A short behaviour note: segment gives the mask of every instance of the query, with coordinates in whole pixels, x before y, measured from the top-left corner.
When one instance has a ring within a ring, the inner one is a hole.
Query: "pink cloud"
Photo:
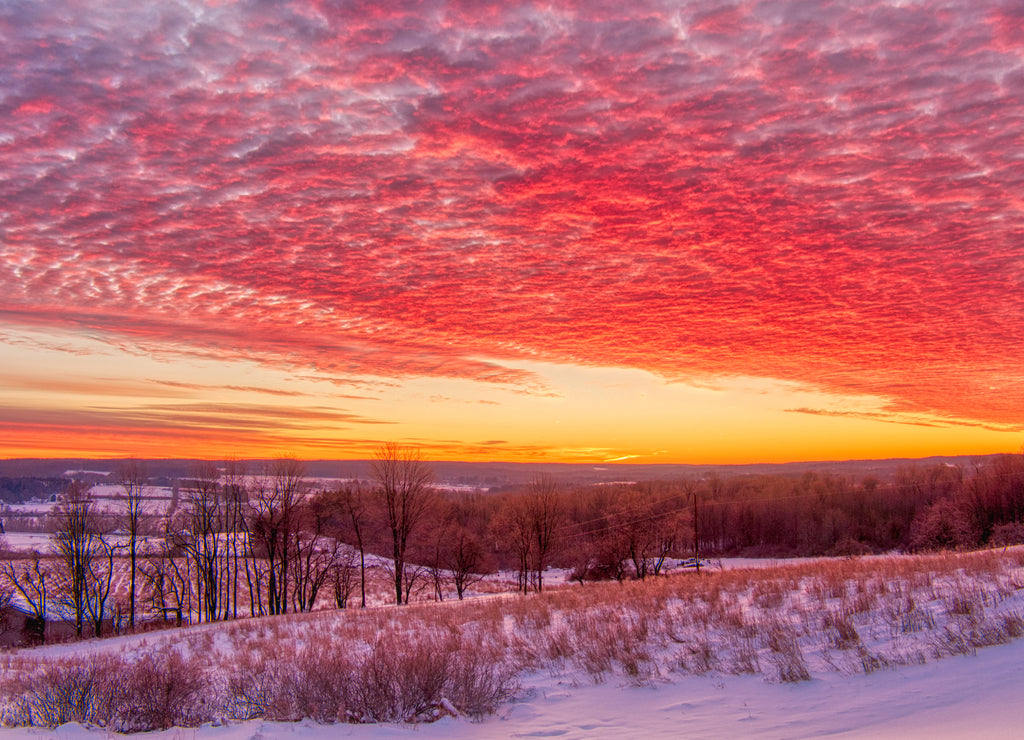
[[[1019,422],[1024,393],[1018,358],[1024,334],[1024,217],[1021,203],[1024,100],[1015,7],[990,1],[969,7],[871,2],[848,7],[790,0],[724,7],[709,0],[676,8],[567,3],[229,4],[196,15],[174,7],[118,6],[118,25],[107,7],[11,6],[0,12],[0,64],[10,72],[0,84],[0,231],[0,313],[11,323],[86,329],[151,349],[251,359],[316,373],[460,377],[544,391],[539,378],[516,368],[521,359],[625,365],[680,378],[690,373],[768,375],[840,392],[877,393],[919,410],[1001,424]]]

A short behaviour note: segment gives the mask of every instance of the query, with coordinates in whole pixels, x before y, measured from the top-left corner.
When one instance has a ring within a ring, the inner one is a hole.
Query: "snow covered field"
[[[1020,701],[1024,679],[1024,641],[946,660],[867,675],[849,676],[831,674],[797,685],[769,683],[756,676],[707,678],[690,676],[652,687],[630,687],[613,684],[568,686],[551,677],[538,682],[521,698],[491,718],[479,723],[448,717],[430,725],[319,725],[309,721],[286,723],[255,720],[186,730],[175,729],[143,735],[153,740],[245,740],[354,738],[358,740],[474,740],[486,738],[652,738],[792,740],[808,738],[903,740],[1019,739],[1024,731],[1024,702]],[[0,729],[0,739],[47,738],[94,740],[112,736],[104,730],[69,724],[52,731],[36,728]]]
[[[97,484],[90,487],[89,492],[95,503],[96,510],[104,513],[123,514],[126,508],[124,491],[121,485]],[[164,515],[169,502],[173,499],[172,489],[166,487],[148,486],[143,490],[143,502],[142,511],[147,514],[156,515]],[[10,515],[19,516],[32,514],[44,515],[50,512],[57,505],[57,501],[36,501],[19,504],[7,504],[7,511]]]
[[[514,666],[518,687],[513,698],[481,721],[446,716],[434,723],[358,725],[274,722],[263,719],[233,720],[146,734],[164,740],[183,738],[468,738],[542,737],[745,738],[1017,738],[1024,736],[1024,640],[1024,554],[1020,550],[915,558],[870,558],[744,570],[730,569],[696,577],[689,573],[644,583],[569,586],[537,597],[496,597],[469,602],[316,614],[202,626],[192,629],[17,651],[5,659],[4,681],[60,656],[98,661],[97,651],[130,662],[147,653],[158,656],[175,652],[222,675],[263,669],[271,656],[297,656],[331,643],[347,656],[365,654],[382,633],[400,644],[440,645],[457,636],[460,652],[472,652],[483,642],[499,644],[495,668]],[[109,730],[72,725],[55,729],[15,728],[0,730],[0,739],[29,737],[94,738],[112,736]]]

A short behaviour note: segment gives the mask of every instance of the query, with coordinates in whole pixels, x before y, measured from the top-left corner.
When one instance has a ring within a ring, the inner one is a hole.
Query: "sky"
[[[1024,436],[1024,4],[991,0],[601,2],[310,1],[170,2],[0,0],[0,457],[237,457],[366,458],[385,440],[419,446],[429,459],[588,462],[740,463],[1018,452]]]

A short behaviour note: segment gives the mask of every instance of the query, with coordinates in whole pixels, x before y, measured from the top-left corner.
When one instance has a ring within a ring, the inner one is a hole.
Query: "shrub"
[[[943,498],[924,509],[916,516],[911,525],[910,546],[916,550],[940,550],[975,546],[978,542],[979,536],[966,507],[951,499]]]
[[[471,718],[479,718],[494,712],[501,704],[511,699],[519,689],[515,668],[505,662],[502,654],[485,648],[465,647],[456,653],[450,681],[447,690],[447,696],[454,707]]]
[[[107,724],[111,711],[111,694],[122,666],[118,660],[104,658],[85,661],[74,659],[44,664],[41,670],[27,678],[20,694],[15,701],[15,721],[19,724],[42,726],[53,728],[69,722]]]
[[[122,664],[117,672],[117,685],[110,693],[110,724],[121,731],[143,731],[181,726],[190,727],[212,720],[221,709],[213,699],[207,678],[196,662],[184,659],[176,650],[160,654],[146,653],[128,664]]]
[[[233,715],[246,719],[258,717],[280,721],[295,721],[306,717],[322,723],[336,722],[347,718],[348,697],[355,677],[355,664],[341,644],[332,642],[315,642],[303,648],[286,652],[273,648],[242,654],[228,680],[229,691],[233,698]]]
[[[861,644],[857,650],[857,654],[860,661],[861,668],[865,674],[869,674],[881,669],[889,667],[890,663],[886,657],[880,654],[871,652]]]
[[[761,670],[758,652],[752,641],[744,637],[740,641],[739,647],[735,650],[729,665],[729,670],[734,674],[759,674]]]
[[[405,640],[388,633],[378,638],[370,654],[359,667],[348,710],[349,719],[359,722],[406,722],[435,719],[434,710],[443,705],[445,683],[451,669],[452,653],[450,646],[434,644],[432,640],[415,638]]]
[[[622,584],[595,584],[523,598],[498,599],[441,608],[424,606],[348,613],[341,619],[326,613],[253,620],[185,633],[179,650],[127,652],[124,657],[43,662],[24,654],[0,655],[0,700],[6,723],[49,725],[75,720],[130,731],[192,725],[219,717],[362,722],[431,722],[446,714],[484,716],[515,695],[519,671],[570,664],[599,682],[616,671],[635,685],[652,682],[662,661],[683,672],[760,673],[762,664],[772,680],[792,682],[811,678],[803,650],[818,639],[824,662],[842,672],[869,672],[924,659],[924,648],[939,656],[962,653],[1024,636],[1024,619],[1002,602],[1018,592],[1021,562],[1013,550],[1005,554],[994,552],[806,563],[766,571],[730,571]],[[895,639],[882,652],[866,638],[887,622]],[[145,639],[166,646],[165,635]],[[669,640],[678,644],[674,655],[667,650]]]
[[[445,714],[458,713],[477,716],[493,711],[501,702],[511,698],[517,688],[514,668],[504,662],[504,654],[480,645],[463,646],[455,636],[427,632],[416,636],[387,634],[378,638],[359,666],[349,694],[347,717],[354,722],[399,722],[432,721]]]
[[[270,719],[288,719],[287,712],[282,710],[286,705],[282,703],[281,689],[284,677],[284,668],[278,663],[261,661],[257,651],[240,655],[233,670],[228,678],[228,690],[232,698],[232,715],[240,719],[251,719],[259,717]]]
[[[316,642],[304,648],[296,657],[282,685],[290,715],[294,718],[310,718],[318,722],[327,723],[346,719],[352,686],[356,673],[356,663],[342,644]]]
[[[1012,545],[1024,543],[1024,523],[1013,522],[996,525],[993,529],[989,542],[990,546],[995,547],[1001,547],[1005,549]]]

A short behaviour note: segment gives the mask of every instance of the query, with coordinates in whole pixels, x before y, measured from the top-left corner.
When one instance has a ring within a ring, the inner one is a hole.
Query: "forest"
[[[996,456],[972,466],[906,466],[891,481],[820,474],[717,477],[606,485],[568,486],[545,474],[514,491],[455,493],[435,485],[432,468],[416,449],[392,444],[377,450],[370,480],[347,480],[328,485],[307,477],[303,462],[285,457],[252,471],[239,461],[200,464],[176,489],[166,508],[157,512],[146,503],[150,480],[143,461],[132,461],[119,468],[119,511],[97,506],[88,484],[71,479],[50,512],[32,521],[4,521],[7,530],[33,528],[47,531],[52,548],[44,552],[8,549],[0,561],[0,601],[16,597],[26,607],[42,641],[48,615],[60,613],[80,636],[133,629],[137,623],[169,620],[176,624],[366,605],[368,561],[386,571],[393,603],[465,597],[489,574],[502,570],[519,592],[543,591],[548,568],[564,568],[572,581],[647,579],[667,572],[679,558],[820,556],[1001,546],[1024,541],[1024,455]]]

